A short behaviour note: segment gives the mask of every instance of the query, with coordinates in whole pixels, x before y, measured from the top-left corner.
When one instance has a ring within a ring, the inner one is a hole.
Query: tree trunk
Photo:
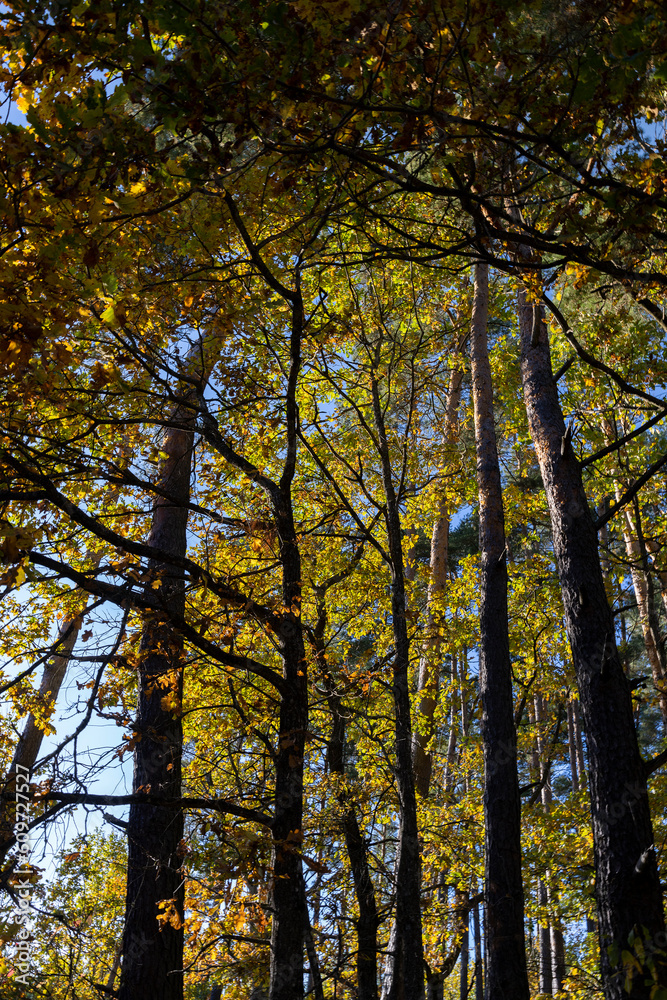
[[[632,582],[639,615],[647,658],[650,666],[654,687],[657,693],[664,726],[667,725],[667,691],[665,687],[666,665],[661,639],[658,619],[653,604],[653,589],[649,566],[648,553],[644,540],[639,515],[639,506],[635,499],[635,516],[627,506],[621,514],[623,535],[627,559],[630,565]],[[611,443],[615,436],[615,428],[611,422],[604,421],[606,442]],[[618,503],[623,492],[623,488],[629,485],[616,480],[614,486],[615,497]]]
[[[71,655],[82,627],[88,595],[81,591],[80,612],[65,618],[60,626],[56,643],[56,652],[49,658],[44,667],[39,689],[40,699],[48,708],[49,714],[53,713],[64,680]],[[16,777],[19,771],[31,774],[38,759],[45,732],[37,724],[33,713],[29,713],[18,741],[3,786],[4,792],[11,794],[15,791]],[[4,855],[3,842],[12,836],[14,821],[12,810],[13,805],[11,801],[0,804],[0,858]],[[98,546],[89,555],[91,572],[97,570],[100,564],[102,553]]]
[[[438,698],[439,678],[442,639],[438,619],[439,612],[434,606],[445,589],[448,577],[448,557],[449,513],[447,509],[445,491],[441,494],[438,512],[432,531],[426,615],[427,619],[427,637],[420,660],[416,704],[416,722],[413,747],[413,765],[416,789],[421,796],[428,797],[432,767],[432,758],[429,748],[433,735],[433,721]],[[446,409],[444,435],[446,443],[451,441],[456,430],[463,377],[463,373],[458,367],[451,371]]]
[[[388,1000],[422,1000],[424,993],[424,972],[421,915],[421,859],[417,822],[416,799],[412,760],[411,711],[409,685],[409,641],[405,611],[405,594],[399,505],[393,482],[390,456],[377,379],[373,373],[371,383],[374,417],[378,438],[385,500],[389,555],[391,562],[391,601],[394,648],[392,689],[395,713],[396,755],[396,774],[399,802],[399,825],[396,876],[395,948],[390,960]]]
[[[182,810],[134,803],[130,808],[128,824],[128,870],[122,970],[119,992],[120,1000],[183,1000],[183,914],[184,894],[181,845],[184,824]],[[159,614],[146,615],[140,647],[137,712],[134,727],[134,794],[147,791],[173,801],[181,796],[183,641],[167,620]],[[165,428],[160,447],[166,455],[160,469],[158,485],[174,499],[157,498],[154,508],[149,544],[182,559],[187,551],[187,526],[195,416],[193,411],[178,409],[173,422],[186,426]],[[182,617],[185,610],[185,585],[182,571],[152,560],[148,569],[160,582],[156,592],[166,613]]]
[[[486,904],[487,1000],[528,1000],[529,994],[524,937],[521,856],[520,797],[517,772],[517,756],[508,632],[507,571],[501,483],[493,411],[492,385],[487,344],[488,291],[488,265],[479,261],[475,266],[475,284],[470,343],[479,501],[479,531],[481,564],[480,625],[480,685],[485,776],[484,798],[486,862]]]
[[[561,928],[556,924],[552,922],[550,926],[551,942],[551,953],[552,975],[553,993],[559,993],[562,989],[566,974],[565,947],[563,934]]]
[[[469,914],[467,914],[465,928],[462,935],[460,961],[460,1000],[467,1000],[468,994],[469,949]]]
[[[547,328],[540,311],[533,335],[535,310],[522,289],[519,293],[519,313],[522,380],[530,430],[539,463],[550,512],[554,550],[561,585],[567,629],[577,677],[588,750],[590,794],[596,865],[596,889],[604,986],[607,1000],[620,1000],[624,995],[624,972],[620,956],[632,931],[645,926],[652,937],[665,930],[644,768],[636,739],[630,694],[616,646],[613,620],[604,587],[594,524],[583,487],[581,470],[570,444],[553,377]],[[638,975],[632,996],[648,1000],[650,990]]]
[[[358,823],[355,809],[346,791],[342,789],[337,796],[342,809],[342,825],[354,883],[359,915],[356,925],[358,942],[357,963],[357,1000],[377,1000],[377,938],[378,918],[374,887],[370,873],[366,843]],[[344,750],[346,720],[341,708],[341,700],[333,685],[328,685],[328,702],[333,722],[332,731],[328,746],[328,763],[330,773],[344,777]]]
[[[286,691],[281,697],[274,808],[272,865],[273,869],[272,901],[273,909],[269,1000],[301,1000],[304,994],[303,971],[304,934],[308,917],[301,857],[303,838],[303,784],[305,740],[308,723],[307,663],[301,619],[302,577],[299,544],[294,521],[291,489],[296,467],[297,447],[297,415],[296,390],[301,361],[301,340],[303,329],[303,304],[298,291],[292,301],[292,324],[290,344],[290,364],[286,397],[286,425],[287,443],[284,470],[277,488],[271,492],[273,514],[279,541],[279,554],[282,570],[282,598],[284,606],[281,651]]]
[[[477,902],[473,909],[474,942],[475,950],[475,1000],[483,1000],[484,994],[484,981],[482,951],[479,904]]]
[[[450,722],[444,782],[445,797],[451,796],[454,789],[454,770],[457,758],[457,728],[458,708],[455,688],[458,677],[456,652],[452,652],[452,682],[450,713]]]
[[[549,923],[546,921],[538,924],[539,946],[539,992],[548,995],[552,995],[552,978],[551,945]],[[546,909],[548,903],[546,886],[540,878],[538,884],[538,904]]]
[[[568,744],[569,757],[571,776],[572,790],[577,793],[580,787],[575,740],[574,711],[571,698],[567,703]]]

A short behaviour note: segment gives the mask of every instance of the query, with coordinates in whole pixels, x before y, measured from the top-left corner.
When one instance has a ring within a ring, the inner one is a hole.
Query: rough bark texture
[[[487,1000],[528,1000],[529,992],[525,953],[520,836],[520,806],[508,631],[507,572],[502,494],[493,412],[492,382],[487,348],[488,266],[480,262],[475,265],[475,286],[470,344],[479,502],[481,574],[480,614],[480,685],[485,775],[484,805],[486,860],[486,904]]]
[[[409,663],[409,641],[405,611],[405,594],[399,505],[393,482],[390,456],[377,380],[372,376],[373,410],[379,445],[383,485],[386,502],[386,519],[392,579],[391,590],[392,621],[395,652],[393,667],[392,689],[395,713],[396,751],[396,774],[399,802],[399,827],[396,874],[395,946],[390,962],[388,1000],[422,1000],[424,993],[424,971],[420,897],[421,883],[421,860],[417,821],[416,800],[412,761],[411,707],[408,679]]]
[[[305,737],[308,723],[307,665],[301,619],[301,560],[293,512],[291,489],[295,471],[297,446],[296,425],[297,418],[296,389],[300,367],[303,309],[300,294],[293,298],[289,373],[286,394],[286,423],[287,443],[284,470],[277,488],[271,492],[273,515],[279,541],[279,554],[282,570],[282,595],[284,608],[281,650],[286,693],[281,696],[278,746],[276,753],[276,774],[273,834],[272,932],[269,1000],[301,1000],[304,994],[303,971],[304,934],[308,920],[301,857],[303,838],[303,780]]]
[[[182,924],[184,895],[180,849],[183,836],[183,810],[162,808],[152,805],[132,804],[128,822],[128,875],[121,979],[119,1000],[181,1000],[183,993],[183,937]],[[148,791],[174,801],[181,796],[183,642],[170,624],[157,613],[146,618],[140,648],[137,713],[134,728],[134,762],[133,793]],[[157,499],[154,509],[149,544],[180,558],[185,556],[193,438],[193,429],[170,427],[164,433],[160,449],[168,456],[163,460],[158,483],[174,500]],[[184,615],[185,587],[182,571],[153,561],[148,568],[161,581],[157,593],[167,614]],[[182,423],[188,416],[176,411],[174,423]],[[194,428],[194,416],[188,415]]]
[[[416,723],[413,747],[413,765],[416,789],[421,796],[428,797],[432,767],[432,757],[428,748],[433,736],[433,721],[438,699],[439,673],[441,654],[441,634],[434,605],[445,589],[448,577],[448,556],[449,514],[444,493],[441,497],[437,516],[433,524],[430,555],[430,572],[427,596],[427,637],[420,661],[416,703]],[[456,429],[463,377],[463,372],[458,368],[454,368],[451,373],[446,407],[444,436],[447,442],[451,441]]]
[[[531,436],[536,450],[549,507],[554,549],[562,592],[567,629],[577,678],[588,752],[589,779],[596,868],[596,889],[603,975],[607,1000],[624,998],[622,965],[618,958],[634,928],[645,927],[651,937],[665,930],[644,769],[635,734],[630,694],[617,649],[613,621],[604,586],[593,519],[583,486],[581,471],[569,441],[553,377],[547,329],[541,315],[536,338],[532,338],[534,307],[520,290],[519,305],[522,380]],[[648,1000],[650,989],[638,976],[631,996]]]

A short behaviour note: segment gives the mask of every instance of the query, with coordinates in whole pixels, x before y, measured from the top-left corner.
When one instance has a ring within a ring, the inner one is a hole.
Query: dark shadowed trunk
[[[377,938],[378,918],[374,888],[370,873],[366,841],[359,826],[355,808],[346,791],[342,790],[337,797],[342,810],[342,826],[354,883],[359,915],[356,921],[357,939],[357,1000],[377,1000],[378,995],[377,980]],[[328,749],[329,770],[333,774],[344,776],[344,750],[346,718],[341,709],[341,701],[338,694],[330,688],[328,701],[333,723]]]
[[[183,912],[184,894],[182,865],[183,811],[177,808],[166,808],[134,803],[130,808],[128,824],[128,873],[120,1000],[181,1000],[183,993]],[[179,635],[160,613],[146,614],[140,648],[137,713],[134,728],[134,762],[133,793],[145,791],[173,801],[181,796],[183,643]],[[164,454],[157,485],[173,499],[158,498],[154,507],[149,544],[180,559],[186,555],[186,538],[195,416],[193,411],[178,409],[172,421],[180,426],[167,427],[162,435],[161,450]],[[185,607],[185,585],[182,571],[152,560],[148,569],[159,584],[155,592],[167,615],[184,616]]]
[[[279,541],[279,554],[282,570],[283,624],[281,643],[285,692],[281,697],[278,747],[276,753],[276,777],[274,806],[272,896],[273,912],[269,1000],[301,1000],[304,993],[304,937],[308,916],[305,897],[301,856],[303,839],[303,779],[305,739],[308,722],[307,664],[301,620],[301,559],[293,512],[291,489],[296,468],[297,446],[297,414],[296,391],[301,361],[301,341],[303,325],[303,305],[299,292],[292,294],[292,325],[290,343],[290,362],[285,401],[286,455],[283,472],[278,487],[270,492],[273,515]]]
[[[607,1000],[619,1000],[626,995],[623,987],[625,972],[619,956],[633,930],[644,927],[652,938],[665,929],[643,761],[640,756],[633,719],[630,693],[616,646],[614,624],[605,591],[598,550],[596,529],[583,486],[581,470],[570,442],[553,377],[547,328],[540,309],[528,301],[525,291],[519,291],[519,309],[522,380],[531,436],[536,450],[549,507],[554,549],[562,591],[566,624],[577,678],[588,753],[590,796],[595,852],[597,901],[604,986]],[[633,984],[632,998],[649,999],[650,988],[639,974]]]
[[[487,1000],[528,1000],[529,992],[524,942],[520,810],[508,627],[506,548],[501,483],[493,411],[492,384],[487,345],[488,289],[488,266],[480,262],[475,265],[475,285],[470,343],[472,390],[474,406],[479,504],[479,530],[481,569],[480,618],[480,685],[485,776],[484,798],[486,864],[485,896],[487,917],[486,938],[487,970],[486,990]]]

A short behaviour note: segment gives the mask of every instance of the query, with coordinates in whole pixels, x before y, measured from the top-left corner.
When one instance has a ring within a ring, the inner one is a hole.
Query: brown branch
[[[32,797],[34,802],[51,801],[67,805],[116,806],[139,804],[172,809],[208,809],[233,816],[271,828],[273,821],[272,817],[258,810],[248,809],[223,798],[212,799],[203,797],[185,796],[175,799],[166,799],[152,793],[119,795],[84,793],[69,793],[48,791]],[[1,798],[13,800],[13,796],[5,794]]]

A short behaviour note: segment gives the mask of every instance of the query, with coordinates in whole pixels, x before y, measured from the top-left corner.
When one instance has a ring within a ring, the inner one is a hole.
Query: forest
[[[667,334],[667,13],[662,0],[80,0],[5,0],[0,7],[0,692],[0,998],[18,1000],[667,1000]]]

